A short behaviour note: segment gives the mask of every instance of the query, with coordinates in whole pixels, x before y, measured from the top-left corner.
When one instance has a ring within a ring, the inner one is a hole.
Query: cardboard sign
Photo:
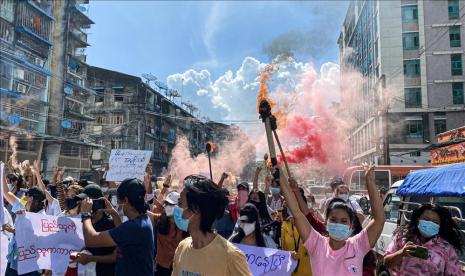
[[[119,149],[113,149],[110,156],[109,163],[109,171],[107,172],[106,179],[108,181],[122,181],[127,178],[137,178],[143,181],[147,164],[149,163],[152,152],[150,151],[135,150]]]
[[[16,219],[16,234],[18,261],[18,273],[22,274],[43,269],[53,270],[54,275],[63,275],[66,271],[69,261],[71,253],[80,251],[84,246],[84,241],[82,229],[82,224],[79,219],[74,219],[67,217],[59,217],[26,212],[25,215],[18,215]]]
[[[260,247],[251,246],[240,244],[235,244],[245,255],[251,272],[254,276],[265,275],[274,275],[278,276],[285,275],[291,275],[295,268],[298,263],[291,258],[291,252],[275,249]]]

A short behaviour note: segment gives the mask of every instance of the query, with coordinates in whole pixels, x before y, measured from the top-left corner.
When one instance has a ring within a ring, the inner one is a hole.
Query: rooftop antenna
[[[178,91],[174,89],[168,89],[166,93],[166,95],[170,100],[174,102],[174,98],[180,97],[180,95]]]
[[[146,79],[146,84],[148,84],[152,81],[154,82],[158,80],[158,78],[150,73],[145,73],[141,75],[143,76],[142,77]]]
[[[185,102],[181,102],[182,106],[183,104],[189,112],[191,114],[195,114],[193,113],[199,109],[195,106],[189,101]]]

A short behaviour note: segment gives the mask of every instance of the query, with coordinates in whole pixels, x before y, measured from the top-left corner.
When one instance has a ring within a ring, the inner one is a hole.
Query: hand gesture
[[[39,162],[38,160],[34,160],[33,163],[33,173],[39,175],[40,173],[40,169]]]
[[[299,260],[300,258],[297,252],[296,251],[292,251],[291,254],[292,259],[295,260]]]
[[[92,199],[88,198],[87,198],[81,201],[81,213],[86,213],[86,212],[90,213],[92,211],[92,207],[93,203]]]
[[[228,178],[230,176],[225,172],[223,172],[221,178],[224,180]]]
[[[413,242],[407,242],[401,250],[402,251],[402,255],[404,256],[409,255],[413,253],[417,247]]]
[[[290,177],[288,181],[290,186],[293,191],[298,191],[299,189],[299,187],[297,181],[293,178]]]
[[[265,153],[264,156],[265,164],[266,166],[266,162],[269,158],[268,153]]]
[[[365,173],[365,178],[367,179],[374,180],[374,167],[373,165],[369,165],[366,163],[362,163],[363,168]]]
[[[263,170],[262,169],[261,167],[257,167],[255,171],[255,174],[261,174],[259,173]]]
[[[91,259],[91,255],[90,255],[83,253],[82,254],[81,252],[77,254],[77,258],[76,261],[80,264],[85,265],[92,261]]]
[[[99,198],[99,200],[103,200],[105,203],[105,209],[102,211],[110,212],[114,210],[114,208],[110,201],[105,197],[101,197],[103,198]]]

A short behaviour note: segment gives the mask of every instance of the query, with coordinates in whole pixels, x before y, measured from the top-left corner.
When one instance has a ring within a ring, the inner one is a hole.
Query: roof
[[[402,196],[413,195],[446,196],[465,196],[465,163],[449,165],[431,169],[420,170],[412,172],[404,179],[404,181],[397,191],[397,194]]]

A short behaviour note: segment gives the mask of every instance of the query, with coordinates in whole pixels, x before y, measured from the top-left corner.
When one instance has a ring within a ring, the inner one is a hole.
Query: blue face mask
[[[349,198],[349,195],[347,194],[339,194],[339,196],[338,197],[344,201],[347,202]]]
[[[189,219],[185,219],[182,217],[184,210],[185,209],[176,206],[175,208],[174,206],[173,215],[174,221],[177,227],[181,230],[186,232],[188,231]]]
[[[420,232],[423,237],[428,238],[432,237],[438,234],[439,233],[440,225],[437,224],[431,221],[423,220],[419,220],[418,227],[418,228]]]
[[[342,241],[348,239],[352,233],[352,230],[348,225],[335,223],[328,223],[326,228],[331,238],[338,241]]]
[[[272,187],[270,188],[272,195],[276,195],[280,194],[280,188],[278,187]]]

